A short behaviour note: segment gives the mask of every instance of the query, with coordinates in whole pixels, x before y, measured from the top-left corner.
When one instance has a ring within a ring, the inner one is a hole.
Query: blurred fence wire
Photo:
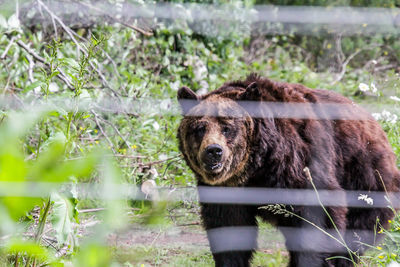
[[[73,17],[78,17],[82,24],[90,17],[96,15],[99,19],[108,18],[110,23],[120,23],[124,24],[135,19],[143,19],[148,27],[155,27],[161,21],[178,30],[182,28],[182,23],[190,26],[191,30],[199,34],[215,36],[225,36],[233,33],[241,35],[250,35],[252,28],[256,32],[262,34],[290,34],[295,33],[305,35],[316,35],[338,33],[345,35],[369,35],[379,33],[398,36],[400,29],[400,17],[398,8],[331,7],[287,6],[263,5],[247,6],[239,1],[232,4],[225,4],[171,3],[160,2],[156,3],[140,3],[126,2],[115,5],[105,1],[98,1],[94,4],[75,1],[51,1],[45,4],[51,10],[60,18],[69,20]],[[30,23],[35,23],[45,18],[41,17],[34,17]],[[29,7],[34,7],[34,0]]]
[[[183,201],[187,202],[218,203],[226,204],[231,203],[247,205],[263,205],[274,204],[310,206],[319,206],[321,201],[324,206],[337,206],[372,208],[384,208],[390,206],[394,208],[400,208],[400,194],[371,191],[356,191],[348,190],[344,191],[326,190],[318,190],[319,200],[316,193],[313,189],[293,189],[271,188],[240,188],[220,187],[216,186],[210,187],[206,186],[192,187],[154,187],[144,190],[140,186],[129,184],[104,184],[84,183],[72,184],[68,183],[36,182],[0,182],[0,197],[41,197],[56,189],[63,191],[67,194],[74,192],[75,196],[81,199],[116,200],[150,200],[176,202]]]
[[[134,116],[144,115],[151,116],[169,116],[180,115],[182,112],[176,100],[170,99],[166,99],[144,98],[140,99],[128,98],[113,98],[93,99],[89,97],[73,98],[59,97],[55,96],[44,99],[39,96],[32,96],[24,98],[18,98],[15,96],[2,96],[0,99],[0,109],[6,110],[35,111],[41,112],[52,111],[94,111],[103,113],[126,114]],[[350,104],[334,103],[298,103],[276,102],[236,101],[247,113],[250,116],[256,118],[283,118],[329,120],[365,120],[373,118],[366,113],[361,113],[357,110],[354,102]],[[378,113],[385,111],[395,114],[400,114],[400,106],[391,104],[371,104],[356,104],[362,107],[371,114]],[[203,113],[196,111],[184,115],[199,116],[218,116],[218,114]],[[190,107],[196,105],[198,101],[192,100],[181,100],[181,105]],[[243,116],[244,114],[239,114],[231,116]]]

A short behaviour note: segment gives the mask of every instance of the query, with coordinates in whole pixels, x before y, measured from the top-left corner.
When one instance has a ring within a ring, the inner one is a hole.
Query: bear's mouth
[[[216,173],[221,170],[223,166],[222,163],[223,162],[211,162],[213,163],[204,164],[204,167],[207,172]]]

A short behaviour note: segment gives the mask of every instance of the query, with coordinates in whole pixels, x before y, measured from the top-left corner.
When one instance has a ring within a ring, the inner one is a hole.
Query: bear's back
[[[257,102],[262,101],[266,103],[284,103],[289,110],[292,103],[298,104],[303,103],[307,112],[300,113],[306,115],[302,118],[286,118],[274,117],[276,125],[284,125],[288,123],[305,125],[312,120],[319,120],[325,132],[320,134],[332,134],[337,155],[341,166],[339,166],[341,176],[340,183],[344,189],[373,190],[383,190],[381,178],[387,187],[397,192],[400,177],[396,162],[396,157],[392,150],[386,135],[377,121],[365,110],[351,100],[333,91],[318,89],[311,89],[303,85],[272,81],[266,78],[250,75],[246,80],[230,82],[202,97],[202,99],[217,95],[222,98],[228,98],[238,101],[242,100],[247,87],[255,82],[260,93],[257,97],[249,100]],[[353,177],[358,173],[364,173],[366,177]],[[297,115],[295,111],[288,114]],[[363,172],[359,169],[370,170]],[[365,181],[360,184],[360,179]],[[383,172],[378,174],[376,170]]]

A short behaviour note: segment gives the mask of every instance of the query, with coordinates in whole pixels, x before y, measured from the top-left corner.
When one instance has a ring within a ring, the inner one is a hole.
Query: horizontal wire
[[[284,235],[286,239],[286,249],[293,251],[299,251],[333,253],[346,253],[348,251],[344,244],[343,240],[352,241],[357,239],[357,244],[346,244],[346,246],[354,248],[360,246],[364,243],[371,242],[378,234],[373,231],[364,229],[347,229],[339,235],[335,229],[319,229],[310,224],[297,227],[277,227]],[[241,251],[257,249],[263,246],[257,246],[256,241],[258,231],[258,227],[250,226],[232,226],[230,227],[224,227],[214,228],[207,231],[207,236],[210,241],[211,251],[217,253],[227,251]]]
[[[17,110],[35,112],[58,111],[62,113],[68,111],[92,111],[112,113],[123,113],[136,116],[143,115],[155,115],[166,116],[178,115],[182,114],[180,106],[188,107],[193,107],[199,103],[194,100],[180,100],[180,105],[173,99],[153,99],[149,98],[139,99],[124,98],[116,99],[98,99],[94,100],[90,98],[74,99],[62,97],[50,97],[46,99],[31,97],[22,98],[8,97],[0,97],[0,109],[7,110]],[[381,112],[384,110],[394,113],[400,113],[400,108],[398,105],[384,104],[366,104],[358,105],[354,103],[349,104],[333,103],[300,103],[278,102],[244,101],[235,101],[248,113],[243,113],[229,114],[230,117],[250,116],[256,118],[283,118],[337,120],[367,120],[373,118],[368,114],[360,111],[359,106],[372,113]],[[202,111],[192,111],[185,115],[200,116],[221,116],[217,113],[212,113],[208,110]]]
[[[118,200],[124,199],[137,200],[170,201],[170,202],[187,201],[207,203],[229,204],[256,205],[283,204],[283,205],[320,206],[315,190],[309,189],[256,188],[209,187],[207,186],[174,188],[168,187],[153,187],[149,189],[144,193],[139,186],[128,184],[116,184],[112,183],[102,184],[85,183],[71,184],[67,183],[35,182],[3,182],[0,182],[0,197],[42,197],[57,189],[69,195],[71,190],[76,194],[78,198],[85,199]],[[321,201],[324,206],[338,206],[368,208],[384,208],[389,206],[393,208],[400,208],[400,194],[391,192],[388,193],[375,191],[360,191],[350,190],[346,191],[336,190],[324,190],[320,189],[318,193]]]
[[[288,6],[258,5],[247,7],[241,3],[229,4],[168,3],[125,3],[118,5],[111,4],[107,1],[96,1],[96,7],[77,2],[51,1],[45,4],[62,18],[67,18],[73,14],[82,14],[75,19],[87,20],[89,15],[102,17],[106,14],[117,18],[123,21],[135,19],[145,19],[147,24],[152,24],[155,28],[160,19],[174,28],[182,28],[180,21],[187,21],[192,31],[207,35],[218,35],[222,36],[231,33],[250,34],[249,28],[252,24],[257,23],[256,29],[263,33],[281,34],[286,33],[317,34],[324,32],[336,32],[345,35],[360,34],[369,35],[379,33],[388,33],[396,35],[400,33],[400,8],[351,7]],[[288,25],[294,27],[277,27],[276,24]],[[148,20],[153,18],[153,22]]]

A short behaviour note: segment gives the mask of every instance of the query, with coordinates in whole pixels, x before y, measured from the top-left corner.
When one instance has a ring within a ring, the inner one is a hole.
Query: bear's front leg
[[[334,260],[328,259],[337,256],[346,256],[346,249],[343,245],[343,237],[345,226],[345,220],[346,208],[336,206],[334,210],[329,206],[326,211],[319,207],[298,207],[293,210],[299,217],[292,217],[291,223],[285,225],[281,224],[279,227],[286,240],[286,246],[290,255],[289,267],[316,267],[343,266],[341,265],[336,265]],[[336,229],[332,224],[331,219],[335,225]],[[330,219],[325,213],[328,212]]]
[[[204,226],[207,232],[207,235],[215,262],[216,267],[244,267],[249,266],[253,253],[257,246],[257,225],[255,216],[256,206],[221,204],[211,204],[201,203],[201,214]]]

